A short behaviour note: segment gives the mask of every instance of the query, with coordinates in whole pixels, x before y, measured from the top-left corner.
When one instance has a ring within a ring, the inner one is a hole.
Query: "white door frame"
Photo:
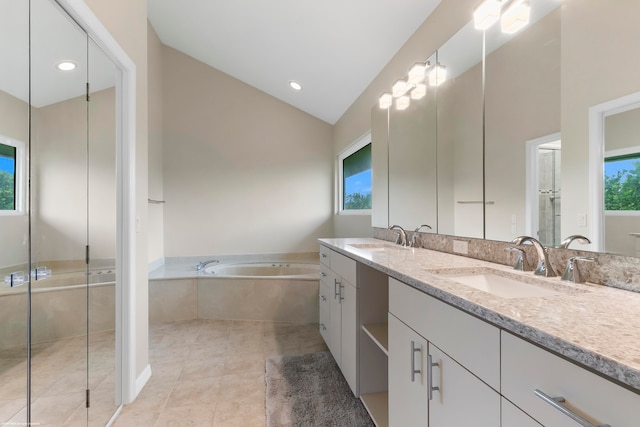
[[[592,250],[599,252],[605,250],[604,213],[604,177],[605,117],[640,107],[640,91],[593,106],[589,108],[589,206],[591,219],[590,224],[590,235],[592,243]]]
[[[89,36],[115,64],[121,72],[116,82],[116,176],[117,242],[116,247],[117,281],[121,286],[116,286],[116,371],[122,374],[115,379],[121,386],[116,386],[116,402],[129,403],[136,398],[136,326],[135,322],[136,244],[135,228],[136,208],[136,171],[135,167],[136,151],[136,65],[120,46],[83,0],[56,0],[65,11],[87,32]]]
[[[539,216],[539,206],[538,187],[539,181],[538,152],[539,146],[554,141],[561,140],[561,133],[559,132],[526,141],[526,179],[525,202],[525,234],[534,237],[538,240]]]

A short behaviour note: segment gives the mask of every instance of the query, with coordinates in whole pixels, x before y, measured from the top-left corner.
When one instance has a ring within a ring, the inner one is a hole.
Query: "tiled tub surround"
[[[467,273],[474,270],[490,269],[520,276],[524,282],[535,280],[532,272],[515,272],[512,267],[421,248],[403,248],[388,242],[384,250],[359,249],[349,244],[380,244],[381,240],[360,238],[349,239],[320,239],[321,243],[331,248],[473,315],[535,343],[633,390],[640,394],[640,331],[637,319],[640,312],[640,293],[594,284],[572,284],[561,282],[559,277],[551,278],[535,277],[559,293],[552,296],[505,299],[458,283],[441,274],[462,269]]]
[[[195,266],[200,261],[214,259],[219,260],[221,264],[229,263],[266,262],[280,263],[295,262],[317,263],[317,252],[311,253],[241,255],[201,257],[168,258],[163,266],[149,273],[149,315],[151,324],[175,321],[201,319],[246,320],[303,323],[318,323],[318,297],[319,276],[312,278],[290,278],[274,277],[268,278],[220,277],[196,270]]]

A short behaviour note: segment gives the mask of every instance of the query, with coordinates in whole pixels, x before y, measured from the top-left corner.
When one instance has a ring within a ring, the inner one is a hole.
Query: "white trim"
[[[117,375],[116,383],[121,383],[121,387],[116,386],[116,398],[118,402],[131,403],[137,395],[136,382],[136,300],[135,296],[136,286],[136,240],[135,229],[136,207],[136,170],[135,166],[136,154],[136,65],[116,41],[83,0],[56,0],[65,11],[88,33],[90,37],[116,65],[121,73],[116,85],[116,129],[117,140],[116,144],[117,196],[117,240],[116,257],[118,280],[123,286],[116,288],[116,300],[121,303],[116,305],[116,342],[118,358],[116,365],[122,376]]]
[[[10,146],[16,148],[15,169],[14,173],[15,185],[15,191],[14,198],[15,210],[0,210],[0,216],[23,216],[27,214],[26,205],[26,188],[27,166],[27,155],[26,144],[23,142],[6,136],[0,135],[0,144]]]
[[[337,209],[338,215],[371,215],[371,209],[353,210],[343,210],[343,160],[369,144],[372,144],[372,140],[371,131],[368,131],[352,144],[340,153],[337,157]]]
[[[604,119],[608,116],[616,114],[640,107],[640,91],[593,106],[589,108],[589,189],[590,233],[593,251],[603,251],[605,239],[604,230],[604,199],[603,194],[604,182]]]
[[[525,235],[532,236],[538,238],[538,231],[539,221],[538,214],[539,210],[538,185],[538,148],[542,145],[561,140],[561,133],[559,132],[526,141],[526,175],[525,206]]]
[[[629,217],[640,216],[640,211],[634,210],[623,211],[613,210],[604,210],[604,215],[608,217]]]
[[[135,391],[137,396],[142,390],[147,383],[150,378],[151,378],[152,374],[151,366],[148,363],[136,380],[135,387]]]
[[[604,153],[604,157],[605,159],[613,157],[632,155],[636,154],[640,154],[640,146],[635,146],[631,147],[627,147],[613,150],[605,151]]]

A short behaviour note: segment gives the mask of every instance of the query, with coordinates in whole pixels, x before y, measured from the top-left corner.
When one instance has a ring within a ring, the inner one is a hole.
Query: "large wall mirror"
[[[96,46],[85,31],[53,0],[3,1],[0,6],[0,47],[4,60],[0,75],[0,256],[0,424],[105,425],[120,404],[120,377],[116,349],[116,114],[116,68],[112,61]],[[86,401],[89,390],[92,396],[90,407]]]
[[[631,126],[636,109],[627,97],[640,91],[640,57],[636,53],[640,30],[632,18],[640,14],[640,2],[624,2],[614,5],[593,0],[575,2],[552,0],[531,0],[529,24],[514,34],[502,34],[499,24],[483,33],[469,23],[437,51],[437,62],[449,64],[447,81],[439,87],[436,100],[437,120],[437,233],[506,241],[523,234],[534,236],[547,246],[558,246],[564,238],[576,234],[588,237],[593,243],[584,245],[574,243],[571,248],[637,256],[640,239],[640,215],[632,209],[615,212],[605,208],[605,180],[623,170],[627,170],[618,180],[623,182],[635,173],[637,129]],[[374,227],[388,226],[394,222],[389,205],[400,203],[395,188],[396,168],[388,164],[388,204],[374,206]],[[387,130],[389,155],[403,144],[394,145],[393,133],[398,133],[393,117],[400,117],[400,112],[382,113],[376,105],[372,113],[372,128]],[[419,217],[406,216],[402,225],[409,228],[422,222]],[[411,191],[411,197],[431,197],[424,189]],[[425,144],[429,136],[414,136],[414,140]],[[400,182],[411,181],[404,169]],[[458,72],[455,65],[461,59],[464,65]],[[612,166],[617,159],[622,166]],[[481,165],[483,149],[485,166]]]

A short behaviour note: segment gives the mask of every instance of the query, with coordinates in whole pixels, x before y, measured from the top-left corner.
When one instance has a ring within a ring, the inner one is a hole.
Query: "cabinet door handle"
[[[320,252],[320,257],[322,258],[326,258],[327,256],[327,254]]]
[[[340,281],[339,283],[339,293],[340,301],[344,300],[344,296],[343,292],[344,286]]]
[[[328,275],[326,273],[322,272],[320,272],[320,276],[322,277],[326,277]]]
[[[411,340],[411,382],[415,382],[415,374],[422,374],[421,370],[416,370],[415,367],[415,353],[418,352],[422,352],[422,348],[416,348],[415,346],[415,342]]]
[[[319,296],[321,297],[321,299],[323,302],[326,301],[326,297],[323,295]]]
[[[327,329],[325,325],[324,324],[320,324],[320,326],[321,330],[326,331]]]
[[[538,389],[537,388],[534,392],[536,396],[537,396],[547,403],[549,404],[582,426],[587,427],[610,427],[610,424],[601,424],[597,425],[591,422],[578,414],[563,404],[565,401],[564,397],[552,397],[543,392]]]
[[[440,366],[439,363],[433,363],[432,359],[432,355],[428,354],[430,355],[427,356],[428,360],[429,373],[428,378],[428,398],[429,400],[433,400],[433,393],[434,391],[438,391],[440,390],[438,386],[433,386],[433,367],[436,366]]]
[[[339,295],[340,294],[338,286],[339,284],[337,277],[336,279],[335,277],[334,282],[334,299],[336,299]]]

